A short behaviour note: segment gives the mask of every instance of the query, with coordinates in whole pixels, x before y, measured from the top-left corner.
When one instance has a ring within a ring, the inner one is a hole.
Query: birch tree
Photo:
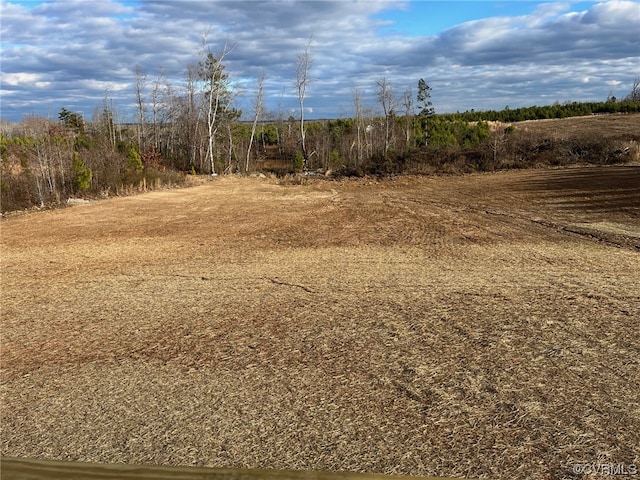
[[[162,88],[165,83],[164,72],[162,70],[153,83],[151,94],[152,125],[153,131],[153,148],[158,151],[159,147],[160,125],[159,125],[161,116],[162,102]]]
[[[387,79],[384,77],[376,81],[377,86],[376,95],[383,109],[385,124],[384,153],[385,157],[388,152],[390,144],[390,135],[391,119],[393,115],[394,103],[393,91],[391,85]]]
[[[234,47],[229,47],[226,42],[219,56],[215,56],[209,49],[204,47],[206,43],[206,36],[203,40],[203,59],[200,64],[200,78],[205,82],[205,97],[207,100],[207,114],[208,144],[206,158],[208,159],[212,175],[217,175],[215,168],[215,141],[219,126],[219,116],[229,102],[230,88],[227,74],[223,62],[226,56],[230,54]]]
[[[146,75],[143,73],[140,65],[136,65],[135,70],[135,86],[136,100],[138,111],[138,147],[139,151],[144,151],[145,124],[145,106],[143,97],[146,84]]]
[[[310,49],[311,49],[312,37],[308,42],[304,50],[298,54],[297,58],[296,79],[296,85],[298,96],[300,112],[300,132],[302,153],[304,160],[304,167],[306,167],[308,158],[305,141],[306,131],[305,133],[304,118],[304,103],[307,88],[310,82],[309,72],[313,62]]]
[[[363,160],[363,145],[364,147],[363,137],[365,134],[366,125],[364,123],[364,116],[362,100],[360,91],[358,87],[354,87],[353,91],[354,99],[354,109],[355,117],[354,121],[356,128],[356,137],[352,145],[350,151],[356,146],[356,166],[360,166]]]
[[[189,64],[186,71],[185,96],[186,96],[183,113],[186,130],[186,149],[188,153],[189,163],[189,169],[193,171],[196,165],[196,156],[198,140],[198,128],[199,124],[196,106],[196,96],[197,66],[194,64]]]
[[[264,84],[265,76],[264,72],[258,80],[257,91],[256,96],[254,102],[254,118],[248,147],[247,152],[245,164],[245,173],[248,172],[249,166],[250,155],[255,135],[257,124],[262,113],[263,108],[263,104]]]

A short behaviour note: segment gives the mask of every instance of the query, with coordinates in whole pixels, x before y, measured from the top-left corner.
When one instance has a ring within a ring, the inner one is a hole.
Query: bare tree
[[[625,98],[627,100],[631,102],[640,102],[640,77],[635,77],[630,94]]]
[[[493,153],[493,158],[494,166],[497,162],[498,158],[498,154],[504,150],[504,147],[507,142],[507,130],[499,125],[492,129],[491,136],[491,140],[489,144],[490,149]]]
[[[414,113],[413,94],[411,88],[407,87],[403,95],[404,119],[405,120],[404,124],[405,142],[406,146],[409,147],[411,139],[411,132],[413,128],[414,117]]]
[[[355,146],[357,150],[356,159],[356,166],[362,165],[363,157],[363,149],[364,145],[363,138],[365,134],[366,125],[364,123],[364,112],[360,91],[358,87],[354,87],[353,91],[354,99],[355,127],[356,125],[356,137],[351,147],[351,151]]]
[[[304,167],[306,167],[308,158],[305,141],[304,112],[304,102],[307,88],[310,82],[309,71],[312,65],[312,58],[310,50],[313,38],[310,38],[305,48],[297,57],[296,80],[296,86],[298,95],[300,112],[300,131],[302,152],[304,159]]]
[[[186,131],[186,136],[185,141],[189,159],[189,169],[194,170],[196,163],[197,142],[198,134],[198,115],[196,107],[196,94],[197,72],[197,66],[193,64],[187,65],[186,76],[186,82],[184,86],[186,98],[183,107],[183,114]]]
[[[164,73],[162,70],[153,83],[151,94],[152,121],[153,135],[153,146],[157,151],[159,147],[160,125],[159,126],[160,119],[160,111],[162,107],[161,100],[162,87],[165,83]]]
[[[257,87],[257,91],[256,96],[254,102],[254,117],[249,143],[247,150],[245,165],[245,173],[248,172],[250,156],[253,143],[255,135],[257,124],[262,113],[263,108],[263,104],[264,84],[265,76],[264,71],[258,81]]]
[[[203,38],[202,60],[200,64],[200,77],[205,81],[206,95],[208,99],[207,112],[208,142],[207,158],[209,159],[211,174],[216,176],[214,159],[215,155],[215,138],[219,127],[218,118],[219,114],[225,107],[228,102],[229,89],[228,80],[228,75],[224,71],[225,66],[223,65],[224,58],[232,52],[235,46],[229,47],[226,42],[223,48],[219,55],[215,56],[206,45],[206,34]]]
[[[138,147],[140,151],[144,150],[145,124],[145,108],[143,95],[146,84],[146,75],[142,71],[141,67],[138,63],[135,68],[135,81],[136,99],[138,110]]]
[[[385,133],[384,154],[387,155],[390,144],[390,130],[394,107],[394,98],[391,84],[389,83],[387,79],[383,77],[383,78],[376,81],[377,86],[376,95],[383,109],[385,124]]]
[[[98,123],[99,128],[109,141],[111,147],[115,149],[118,141],[120,141],[122,136],[119,122],[117,116],[117,111],[115,105],[114,100],[109,98],[109,90],[106,88],[103,100],[102,110],[98,109],[94,115],[96,118],[94,123]]]

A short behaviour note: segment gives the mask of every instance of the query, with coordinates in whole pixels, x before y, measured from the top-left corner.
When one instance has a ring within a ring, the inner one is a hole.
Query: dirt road
[[[59,210],[14,216],[2,221],[2,455],[85,461],[289,469],[340,470],[461,477],[508,478],[573,478],[574,464],[591,463],[640,464],[640,290],[640,166],[621,166],[521,171],[454,177],[306,181],[305,185],[285,185],[270,179],[220,178],[201,186],[100,201]]]

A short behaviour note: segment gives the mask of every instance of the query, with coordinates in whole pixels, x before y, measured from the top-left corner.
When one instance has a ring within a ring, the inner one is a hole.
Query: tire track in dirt
[[[324,470],[520,479],[562,477],[574,459],[597,460],[602,453],[618,462],[634,463],[640,441],[637,332],[640,328],[640,298],[636,289],[640,255],[534,222],[534,218],[560,226],[599,222],[638,228],[634,207],[621,205],[622,194],[600,194],[628,180],[613,166],[611,186],[601,185],[607,170],[528,171],[466,176],[313,181],[303,185],[282,185],[273,180],[232,178],[216,180],[196,188],[107,201],[2,220],[2,445],[2,454],[102,462]],[[597,214],[583,206],[590,199],[597,204]],[[558,206],[576,200],[575,210]]]

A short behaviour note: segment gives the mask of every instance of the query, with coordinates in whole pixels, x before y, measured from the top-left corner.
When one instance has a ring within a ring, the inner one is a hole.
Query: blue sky
[[[435,35],[444,30],[465,22],[491,17],[506,16],[512,17],[530,14],[543,2],[523,1],[470,1],[443,0],[439,1],[418,1],[410,2],[405,8],[386,11],[375,16],[379,19],[393,22],[393,24],[383,30],[387,32],[395,32],[412,37],[427,35]],[[586,10],[590,3],[574,3],[572,8]]]
[[[630,91],[634,78],[640,76],[640,1],[618,0],[602,2],[347,0],[286,1],[266,0],[225,1],[219,0],[71,0],[29,1],[3,0],[0,5],[1,29],[0,117],[13,122],[31,114],[55,118],[62,107],[90,116],[106,97],[115,104],[124,120],[132,120],[135,109],[135,70],[138,65],[146,76],[145,101],[150,101],[151,88],[155,83],[177,95],[183,92],[188,65],[198,61],[204,32],[208,32],[206,48],[218,53],[226,41],[236,46],[225,64],[236,88],[236,106],[248,112],[258,76],[265,73],[265,105],[272,115],[296,115],[297,101],[294,85],[296,57],[312,36],[312,82],[306,100],[308,118],[332,118],[352,115],[354,87],[373,113],[379,109],[375,96],[376,81],[383,77],[391,84],[398,100],[409,88],[414,96],[418,80],[423,77],[433,89],[433,102],[437,112],[490,109],[569,101],[603,100],[610,94],[622,97]]]

